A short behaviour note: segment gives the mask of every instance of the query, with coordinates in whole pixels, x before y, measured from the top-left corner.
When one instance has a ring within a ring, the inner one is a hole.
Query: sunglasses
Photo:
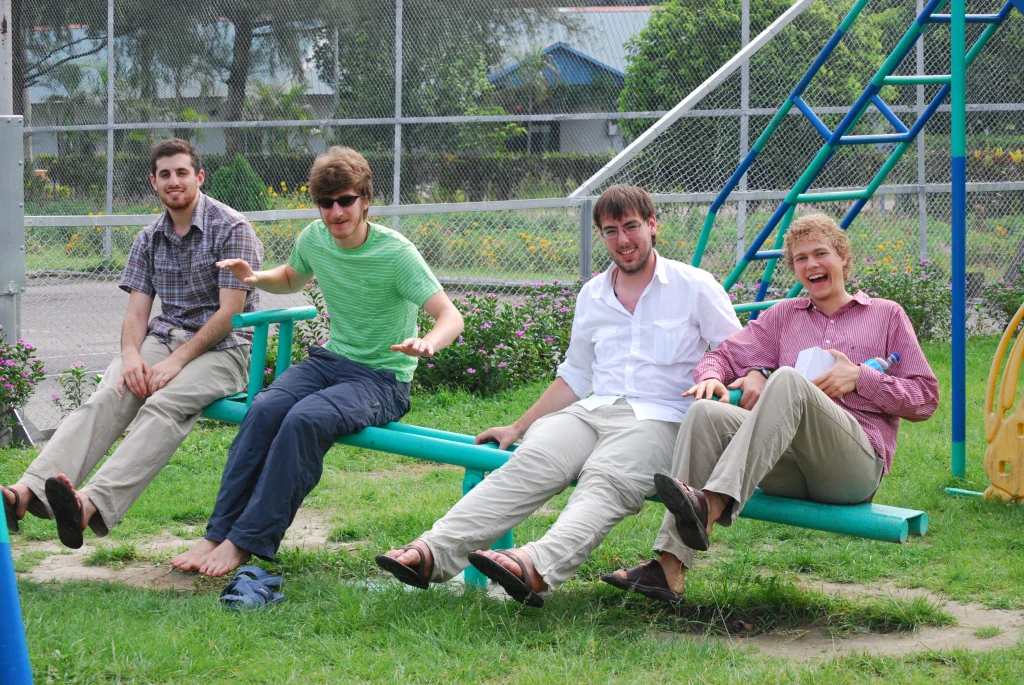
[[[360,195],[344,195],[337,198],[322,197],[315,200],[316,204],[322,209],[328,210],[332,208],[336,203],[342,207],[348,208],[363,196]]]

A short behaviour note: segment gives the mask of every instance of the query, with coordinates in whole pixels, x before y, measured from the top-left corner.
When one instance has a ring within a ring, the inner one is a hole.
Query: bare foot
[[[187,552],[178,555],[171,560],[170,564],[175,567],[183,571],[194,571],[199,569],[205,561],[209,554],[215,550],[219,545],[219,543],[203,538],[197,545]]]
[[[97,513],[97,509],[87,494],[77,490],[69,478],[64,474],[60,473],[55,478],[65,484],[74,494],[79,503],[82,512],[81,523],[83,532],[87,528],[92,516]]]
[[[433,569],[433,558],[432,553],[428,545],[417,538],[406,546],[414,548],[405,550],[393,549],[386,552],[384,556],[395,559],[400,563],[411,568],[417,568],[422,562],[423,566],[423,575],[429,579]]]
[[[17,498],[17,506],[15,510],[16,517],[19,521],[23,519],[26,514],[28,506],[35,498],[34,493],[26,486],[20,483],[8,487],[4,486],[0,486],[0,490],[4,499],[8,504],[14,505]]]
[[[507,556],[495,550],[479,550],[475,553],[485,556],[498,563],[517,577],[529,583],[533,591],[539,593],[547,590],[547,585],[536,570],[530,556],[521,549],[510,549],[504,551],[513,555],[523,562],[527,572],[528,578],[522,578],[522,570],[518,564]]]
[[[708,510],[708,524],[706,530],[707,535],[710,537],[714,523],[722,516],[726,507],[733,500],[729,497],[712,491],[702,490],[707,502]]]
[[[251,553],[237,546],[229,540],[226,539],[211,551],[198,569],[201,574],[213,577],[220,577],[236,569],[249,561],[252,557]]]

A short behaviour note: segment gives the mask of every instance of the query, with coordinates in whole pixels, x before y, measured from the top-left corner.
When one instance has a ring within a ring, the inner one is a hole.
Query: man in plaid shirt
[[[81,547],[86,526],[102,537],[114,527],[178,448],[195,423],[202,409],[217,399],[239,392],[245,385],[253,333],[232,328],[232,315],[258,309],[257,292],[214,264],[223,259],[242,259],[259,266],[264,251],[249,222],[240,213],[200,192],[204,176],[197,149],[185,140],[169,139],[153,148],[150,182],[167,210],[136,236],[119,287],[130,294],[121,332],[121,353],[107,369],[97,389],[84,404],[68,416],[17,484],[2,489],[8,528],[15,531],[27,511],[41,518],[55,518],[61,543],[72,548]],[[130,423],[131,431],[83,489],[77,490]],[[161,299],[161,313],[149,321],[155,296]]]
[[[654,485],[667,511],[653,548],[659,557],[601,578],[611,585],[669,603],[681,601],[686,570],[692,565],[694,550],[707,550],[713,525],[731,525],[757,487],[771,495],[837,504],[853,504],[869,500],[891,467],[900,419],[923,422],[933,414],[938,404],[938,383],[919,345],[909,318],[898,303],[859,292],[850,295],[845,287],[853,257],[846,233],[824,214],[811,214],[795,220],[785,236],[783,257],[808,295],[781,301],[705,355],[692,373],[697,384],[683,395],[697,397],[680,426],[671,473],[655,474]],[[801,351],[815,346],[830,352],[835,365],[811,379],[793,369]],[[874,357],[885,358],[894,353],[901,355],[886,374],[865,363]],[[728,404],[727,388],[743,390],[739,408]]]

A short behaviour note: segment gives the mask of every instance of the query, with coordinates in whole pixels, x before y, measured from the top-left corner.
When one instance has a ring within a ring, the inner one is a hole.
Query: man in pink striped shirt
[[[668,511],[654,546],[659,557],[604,577],[605,582],[662,601],[681,601],[686,570],[692,563],[694,550],[707,550],[713,524],[731,525],[756,487],[771,495],[848,505],[869,500],[892,465],[900,418],[918,422],[930,417],[938,405],[938,385],[906,314],[898,303],[845,290],[852,258],[847,234],[825,215],[813,214],[796,219],[785,237],[784,259],[809,296],[781,301],[704,356],[692,373],[697,384],[683,395],[698,398],[683,418],[673,457],[673,475],[656,474],[655,486]],[[830,352],[836,364],[810,381],[793,368],[801,351],[817,346]],[[875,357],[885,358],[895,351],[901,358],[885,374],[863,363]],[[714,394],[725,399],[730,388],[742,389],[741,407],[710,400]]]

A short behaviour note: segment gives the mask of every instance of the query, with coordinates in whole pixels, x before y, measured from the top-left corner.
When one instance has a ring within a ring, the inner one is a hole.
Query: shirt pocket
[[[189,278],[189,290],[191,295],[200,297],[208,296],[211,292],[215,293],[218,289],[219,279],[219,270],[216,266],[217,256],[212,250],[200,248],[195,251],[191,259]],[[213,301],[218,301],[216,293]]]
[[[675,363],[679,357],[682,349],[683,337],[688,319],[682,318],[655,321],[653,338],[654,346],[654,362],[659,365],[669,365]]]
[[[616,336],[619,326],[603,326],[596,329],[593,334],[591,340],[593,342],[596,356],[603,359],[609,359],[615,356],[617,351]]]
[[[153,274],[153,287],[162,301],[169,301],[175,304],[180,304],[179,300],[183,293],[185,282],[181,270],[175,261],[167,258],[154,259]]]

